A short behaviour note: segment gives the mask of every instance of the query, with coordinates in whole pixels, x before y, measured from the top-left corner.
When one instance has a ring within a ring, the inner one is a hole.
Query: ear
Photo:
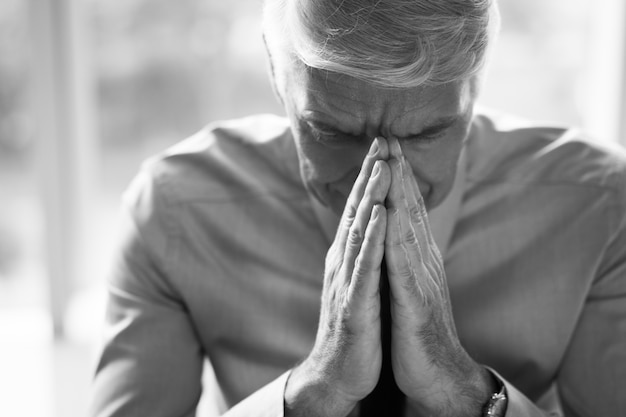
[[[263,35],[263,42],[265,46],[265,49],[267,53],[268,60],[270,73],[270,81],[275,95],[283,107],[285,104],[282,96],[278,88],[277,80],[276,75],[275,64],[265,33]]]

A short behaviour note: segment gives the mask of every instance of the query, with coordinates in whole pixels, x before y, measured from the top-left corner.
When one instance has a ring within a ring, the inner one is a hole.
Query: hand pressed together
[[[482,406],[494,389],[490,374],[470,357],[461,345],[457,335],[453,318],[443,262],[431,232],[425,205],[412,171],[403,154],[397,139],[389,139],[390,152],[391,184],[387,200],[388,215],[385,243],[385,251],[390,287],[392,322],[392,361],[394,376],[399,387],[409,399],[409,406],[422,415],[480,415]]]
[[[363,162],[360,173],[348,198],[335,239],[327,254],[319,324],[313,349],[306,359],[292,371],[285,393],[286,415],[303,415],[345,416],[374,389],[379,377],[382,361],[379,281],[384,254],[389,277],[392,326],[392,361],[394,376],[399,387],[407,397],[409,406],[418,413],[445,415],[480,415],[481,406],[493,391],[489,373],[470,358],[459,342],[454,325],[443,263],[431,233],[423,200],[409,164],[405,160],[398,140],[376,138]]]

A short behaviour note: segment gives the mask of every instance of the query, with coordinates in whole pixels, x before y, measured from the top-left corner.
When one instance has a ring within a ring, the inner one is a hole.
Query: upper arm
[[[109,284],[109,299],[107,309],[104,346],[97,369],[94,385],[91,414],[97,417],[142,415],[159,416],[193,416],[201,393],[202,349],[184,304],[170,280],[166,268],[171,257],[175,255],[175,234],[167,218],[167,209],[152,178],[144,172],[136,179],[126,196],[119,245]]]
[[[567,416],[588,417],[603,415],[626,415],[626,396],[623,388],[626,383],[626,220],[622,220],[621,224],[606,251],[594,282],[591,287],[582,313],[562,364],[558,377],[558,387],[564,411]],[[621,216],[626,217],[622,206]]]

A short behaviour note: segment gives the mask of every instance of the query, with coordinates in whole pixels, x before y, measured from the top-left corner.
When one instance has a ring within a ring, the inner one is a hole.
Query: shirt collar
[[[437,207],[428,213],[432,233],[441,254],[445,257],[460,210],[466,179],[466,154],[464,147],[458,162],[454,184],[452,189],[444,201]],[[323,205],[309,192],[309,197],[316,216],[330,245],[334,239],[340,218],[327,207]]]

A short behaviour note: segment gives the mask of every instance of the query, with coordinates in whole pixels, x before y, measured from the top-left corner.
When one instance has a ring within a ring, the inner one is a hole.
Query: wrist
[[[314,417],[318,416],[339,417],[344,417],[348,415],[356,405],[357,401],[352,401],[342,397],[337,390],[333,389],[328,380],[321,375],[316,369],[305,362],[303,362],[292,370],[286,384],[284,398],[285,417],[297,417],[301,416]]]
[[[408,405],[411,411],[411,415],[438,415],[472,417],[482,417],[485,407],[495,392],[499,391],[499,383],[491,373],[484,367],[477,365],[473,372],[465,374],[465,377],[434,386],[422,395],[414,398],[408,397]]]

